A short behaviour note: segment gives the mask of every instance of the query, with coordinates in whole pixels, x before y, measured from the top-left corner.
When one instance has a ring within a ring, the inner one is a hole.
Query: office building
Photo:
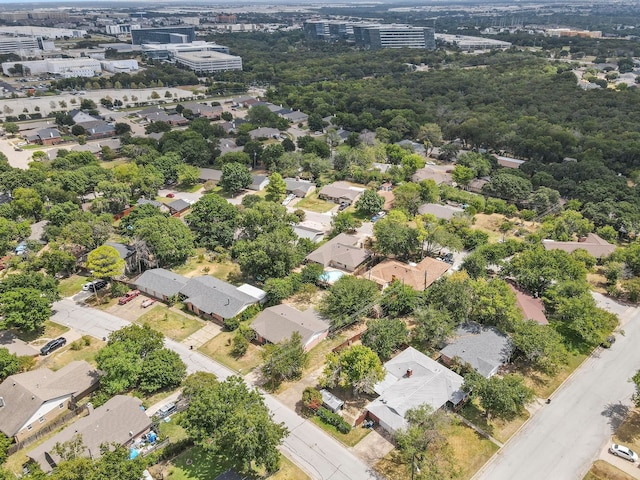
[[[433,29],[426,27],[416,27],[405,25],[353,25],[355,45],[362,48],[369,49],[394,48],[400,48],[435,49],[435,38]]]
[[[512,44],[508,42],[487,38],[470,36],[443,34],[436,34],[436,38],[437,40],[457,47],[464,51],[484,50],[501,49],[506,49],[510,48]]]
[[[219,52],[209,51],[207,52],[181,53],[174,56],[176,63],[184,66],[197,73],[212,73],[231,70],[242,70],[242,59],[238,56],[229,55]]]
[[[0,37],[0,54],[15,54],[22,57],[29,56],[33,56],[38,54],[41,48],[41,44],[37,38],[33,37]]]
[[[129,73],[137,71],[139,69],[138,62],[134,59],[122,59],[124,60],[101,61],[100,63],[103,70],[112,73]]]
[[[171,26],[173,27],[150,28],[131,30],[132,39],[132,43],[138,45],[149,43],[159,43],[163,44],[170,43],[189,43],[195,41],[196,37],[194,26]]]
[[[21,64],[23,69],[23,76],[37,75],[47,73],[61,76],[65,78],[76,77],[92,77],[101,72],[101,66],[99,61],[89,58],[82,58],[80,59],[54,59],[33,61],[15,62],[6,62],[2,63],[2,71],[7,76],[11,75],[10,70],[14,68],[17,63]]]
[[[308,38],[315,40],[332,41],[353,39],[353,23],[340,21],[324,20],[310,20],[303,23],[303,29]]]
[[[207,52],[211,51],[220,53],[229,54],[229,48],[225,46],[203,41],[197,41],[189,43],[182,43],[174,44],[170,43],[164,44],[142,44],[142,49],[143,55],[147,58],[155,60],[172,60],[177,54],[190,53]]]
[[[131,30],[140,29],[140,25],[132,24],[117,24],[115,25],[106,25],[105,29],[107,34],[116,35],[121,35],[130,34]]]

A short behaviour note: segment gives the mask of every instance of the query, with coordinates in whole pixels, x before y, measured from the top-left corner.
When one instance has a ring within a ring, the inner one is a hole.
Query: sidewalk
[[[610,464],[623,471],[634,478],[640,479],[640,469],[638,463],[633,463],[627,460],[621,458],[609,453],[608,449],[612,442],[607,442],[600,452],[598,459],[602,460]]]
[[[223,331],[224,328],[212,322],[208,322],[207,324],[180,342],[196,350]]]

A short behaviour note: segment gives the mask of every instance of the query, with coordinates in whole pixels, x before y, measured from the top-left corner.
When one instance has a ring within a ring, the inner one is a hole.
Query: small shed
[[[323,406],[328,409],[334,413],[336,413],[344,407],[344,401],[340,399],[327,390],[325,389],[321,389],[320,392],[322,396]]]

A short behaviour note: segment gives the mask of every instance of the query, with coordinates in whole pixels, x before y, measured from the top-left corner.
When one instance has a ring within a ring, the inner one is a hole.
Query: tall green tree
[[[0,348],[0,382],[4,380],[5,378],[18,372],[20,368],[20,361],[17,355],[10,353],[7,348]]]
[[[396,318],[389,319],[383,318],[381,319],[372,319],[367,322],[367,329],[362,336],[362,344],[372,349],[383,361],[389,359],[392,353],[408,341],[409,337],[409,332],[405,323],[401,320]]]
[[[208,382],[189,388],[189,406],[183,417],[183,424],[190,437],[209,454],[213,456],[222,455],[233,468],[241,472],[247,472],[253,467],[257,468],[264,467],[271,474],[278,469],[280,455],[277,448],[288,433],[286,426],[274,422],[261,394],[255,389],[249,389],[241,377],[233,376],[220,383]]]
[[[286,194],[286,184],[284,180],[280,174],[275,172],[269,176],[269,183],[266,188],[266,198],[267,200],[279,203],[283,200]]]
[[[377,354],[368,347],[361,345],[355,345],[337,353],[330,353],[327,357],[323,375],[320,381],[322,385],[327,386],[332,388],[338,386],[345,388],[352,388],[355,394],[363,392],[372,393],[374,385],[383,380],[385,376],[385,370]]]
[[[364,215],[370,216],[382,210],[385,201],[383,197],[378,194],[375,190],[368,189],[364,191],[360,198],[356,202],[355,207],[358,212]]]
[[[136,234],[138,238],[145,241],[150,250],[155,256],[158,261],[159,266],[172,266],[182,264],[194,251],[194,236],[187,226],[179,219],[174,217],[163,217],[157,216],[143,219],[136,223]]]
[[[50,317],[52,313],[50,300],[39,290],[34,288],[16,288],[0,294],[0,314],[4,317],[0,322],[1,328],[14,328],[26,332],[38,331]]]
[[[120,256],[118,252],[114,247],[107,245],[103,245],[91,251],[87,258],[87,268],[96,278],[109,279],[122,275],[125,269],[125,262]]]
[[[379,295],[377,285],[372,281],[347,275],[342,277],[331,286],[328,294],[323,297],[318,310],[329,319],[334,330],[358,321],[374,304],[377,300]]]
[[[219,246],[227,248],[233,243],[234,235],[239,223],[239,213],[236,207],[217,194],[210,193],[200,198],[197,202],[193,204],[190,212],[185,218],[186,223],[194,233],[197,244],[212,250]]]
[[[440,347],[447,338],[451,337],[455,331],[456,325],[449,312],[445,309],[426,307],[415,310],[414,317],[415,327],[411,332],[411,336],[414,341],[425,344],[430,349],[435,349]]]
[[[142,360],[139,376],[139,387],[143,392],[152,393],[165,388],[174,388],[178,386],[186,376],[186,365],[177,353],[166,348],[162,348],[153,351]]]
[[[232,194],[236,194],[247,187],[252,183],[252,177],[249,168],[239,163],[225,163],[222,168],[222,175],[219,184],[224,190]]]
[[[260,369],[262,373],[271,387],[274,388],[284,381],[300,378],[303,370],[308,365],[308,354],[305,352],[300,333],[295,331],[290,339],[278,344],[271,344],[266,346],[262,356],[264,362]]]

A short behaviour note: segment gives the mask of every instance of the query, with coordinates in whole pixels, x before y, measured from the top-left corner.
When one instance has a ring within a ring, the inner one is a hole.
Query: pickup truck
[[[118,303],[119,305],[123,305],[129,302],[139,295],[141,293],[137,290],[133,290],[128,292],[123,296],[119,298]]]

